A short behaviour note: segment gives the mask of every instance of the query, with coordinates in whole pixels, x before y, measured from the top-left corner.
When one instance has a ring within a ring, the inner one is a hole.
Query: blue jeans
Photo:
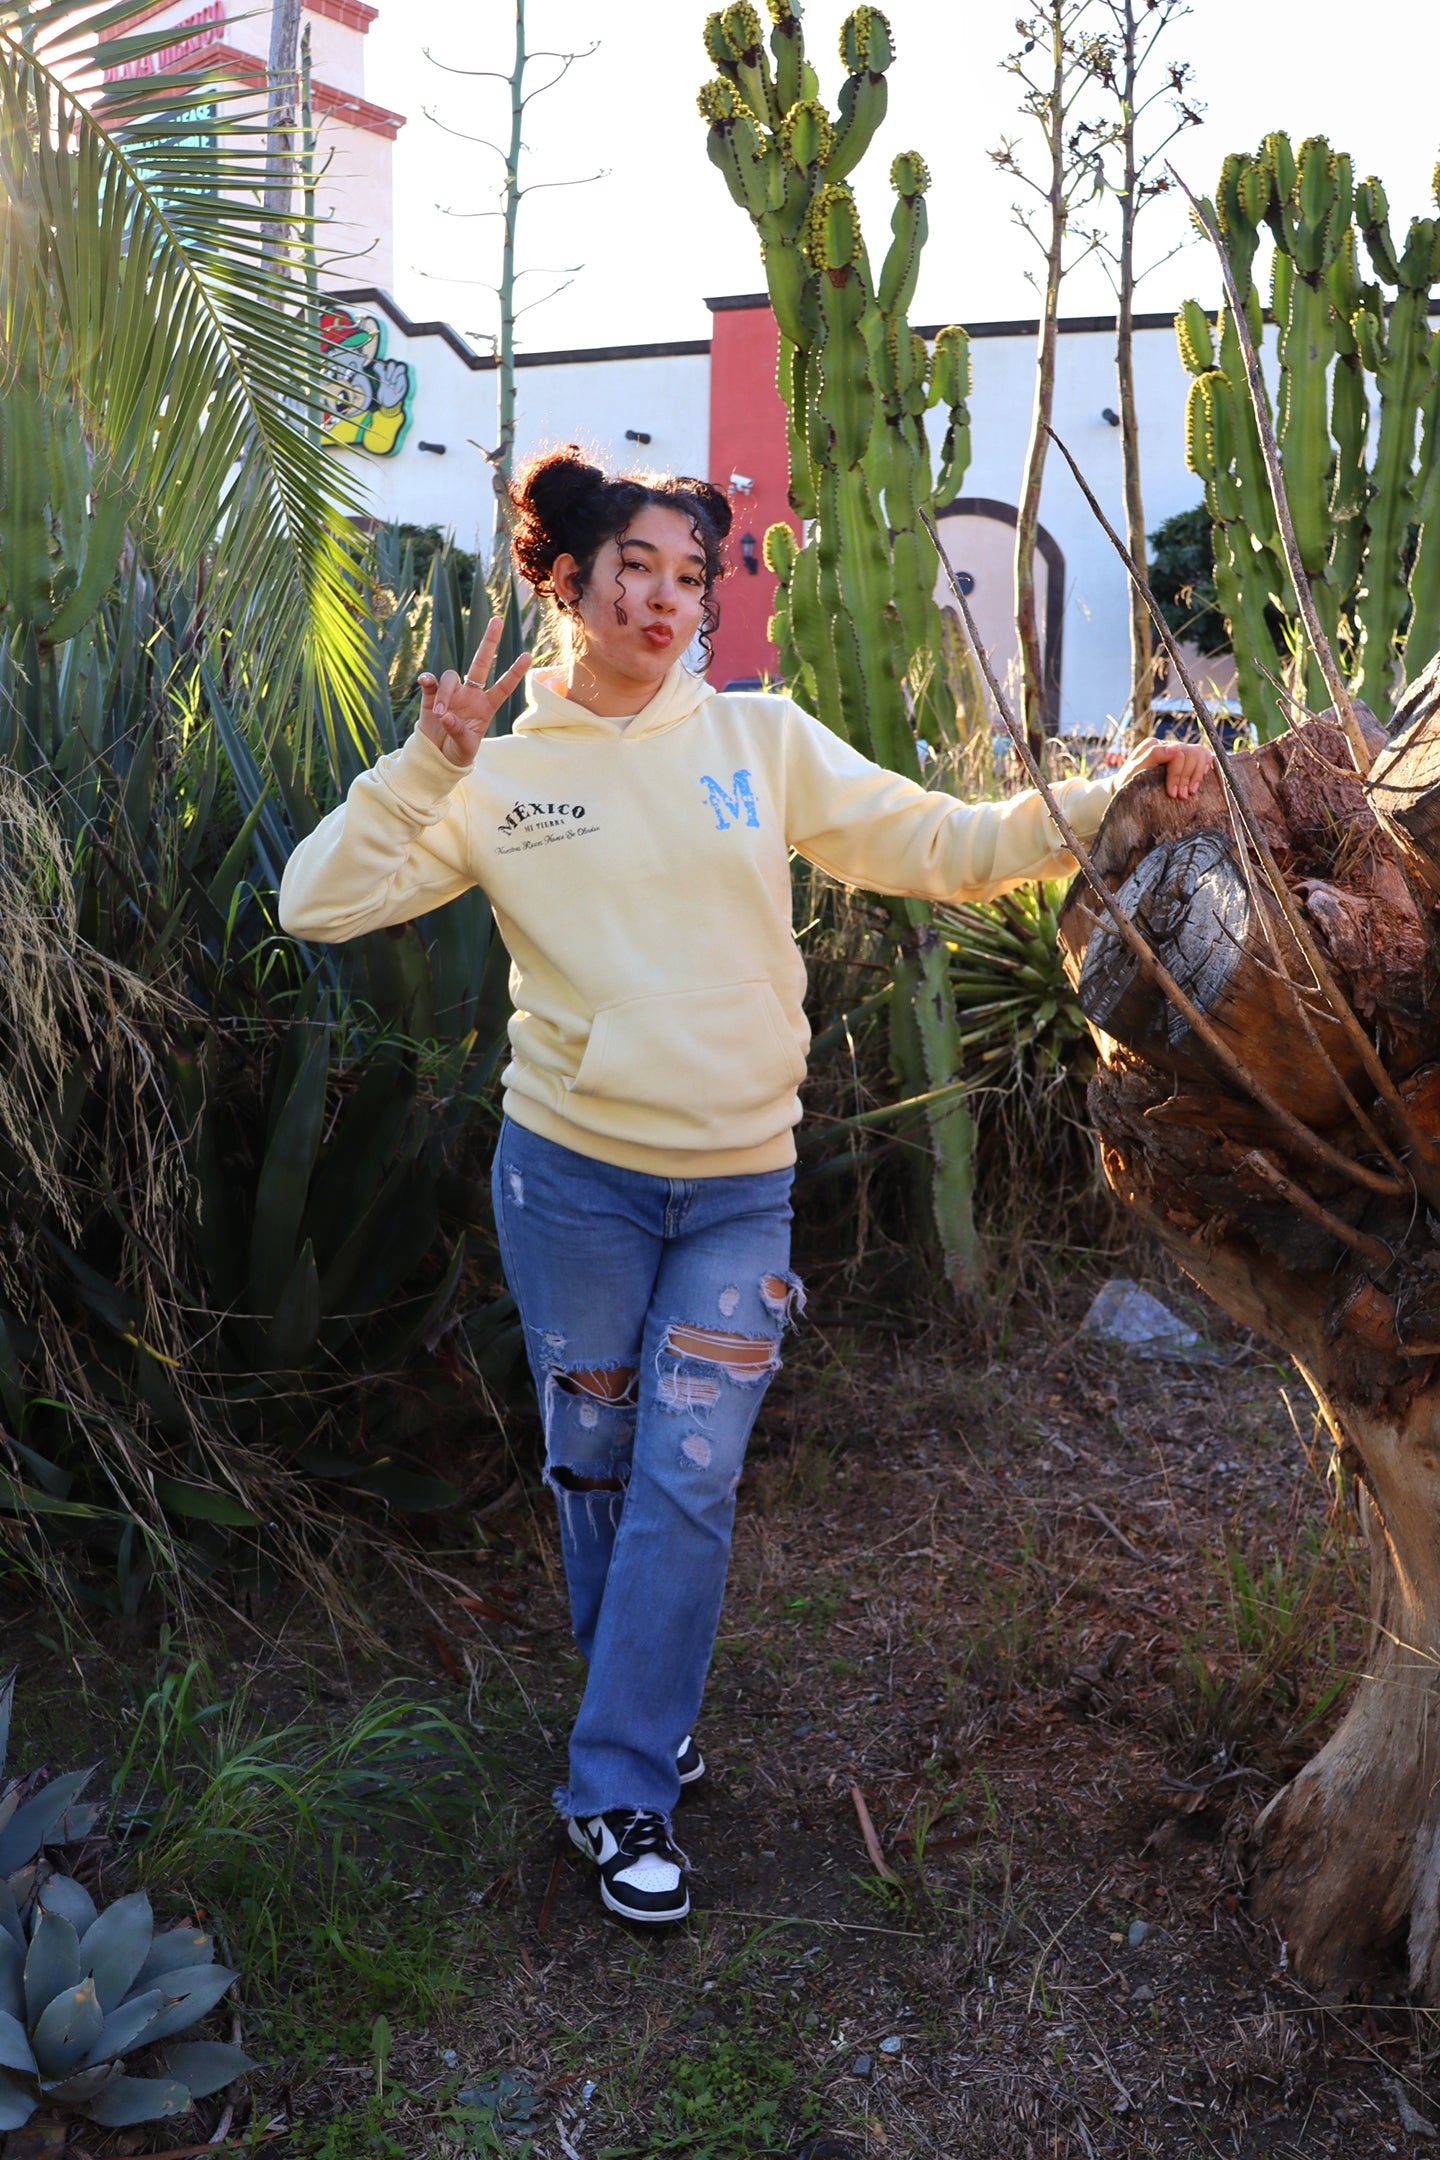
[[[745,1448],[768,1382],[779,1367],[781,1333],[804,1297],[789,1267],[791,1170],[689,1180],[640,1173],[597,1162],[531,1133],[506,1118],[493,1165],[494,1207],[504,1273],[520,1314],[546,1432],[546,1481],[555,1493],[575,1638],[589,1669],[570,1745],[570,1783],[554,1795],[562,1814],[589,1816],[617,1808],[649,1808],[669,1816],[679,1794],[675,1753],[697,1717],[718,1627]]]

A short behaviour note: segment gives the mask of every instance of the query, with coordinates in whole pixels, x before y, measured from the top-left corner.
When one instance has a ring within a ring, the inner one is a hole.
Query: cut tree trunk
[[[1344,1719],[1325,1747],[1265,1809],[1253,1831],[1252,1897],[1258,1914],[1278,1926],[1295,1970],[1315,1987],[1340,1993],[1406,1964],[1410,1986],[1428,2003],[1440,2002],[1440,1223],[1410,1184],[1427,1151],[1440,1163],[1440,1014],[1435,1003],[1440,817],[1437,675],[1407,696],[1406,723],[1361,783],[1340,728],[1322,718],[1234,763],[1234,773],[1320,952],[1404,1102],[1401,1115],[1382,1103],[1359,1055],[1323,1001],[1250,847],[1237,837],[1218,774],[1189,803],[1170,800],[1161,774],[1145,775],[1117,796],[1093,850],[1096,865],[1175,976],[1260,1086],[1330,1146],[1332,1161],[1302,1147],[1256,1100],[1240,1093],[1129,954],[1078,878],[1061,919],[1062,946],[1101,1053],[1090,1101],[1110,1184],[1223,1309],[1294,1357],[1333,1422],[1357,1481],[1372,1570],[1370,1645]],[[1353,1175],[1333,1162],[1334,1149],[1358,1166]]]

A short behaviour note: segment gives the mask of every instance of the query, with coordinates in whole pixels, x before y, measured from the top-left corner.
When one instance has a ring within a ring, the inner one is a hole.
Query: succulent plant
[[[19,1911],[27,1910],[49,1865],[43,1858],[45,1848],[78,1844],[94,1830],[104,1811],[99,1803],[81,1803],[78,1797],[94,1771],[86,1769],[47,1780],[40,1771],[4,1777],[16,1675],[13,1670],[0,1679],[0,1898],[7,1896]]]
[[[768,57],[751,10],[729,7],[708,19],[704,47],[717,72],[699,99],[711,158],[760,238],[768,292],[780,333],[778,384],[787,409],[790,508],[805,537],[770,528],[765,561],[779,582],[771,628],[788,688],[809,709],[879,762],[919,778],[918,742],[954,739],[958,714],[941,665],[947,633],[935,597],[937,558],[922,521],[958,495],[970,455],[968,342],[958,326],[941,331],[929,352],[908,321],[928,226],[928,169],[917,151],[902,151],[891,164],[891,241],[876,270],[868,259],[856,197],[848,183],[885,118],[894,45],[886,15],[875,5],[852,8],[840,32],[845,77],[833,115],[821,104],[796,5],[772,0]],[[922,902],[889,902],[904,991],[891,1005],[896,1073],[907,1092],[937,1099],[930,1119],[935,1219],[948,1273],[965,1278],[979,1256],[970,1209],[968,1116],[954,1088],[962,1047],[943,955]],[[940,406],[946,414],[944,449],[935,474],[925,415]]]
[[[155,1934],[149,1898],[142,1889],[99,1910],[85,1885],[54,1868],[45,1848],[77,1843],[93,1831],[104,1809],[77,1799],[93,1770],[80,1770],[41,1782],[42,1772],[10,1778],[0,1791],[0,2130],[17,2129],[42,2107],[114,2126],[175,2116],[253,2066],[238,2047],[213,2041],[188,2041],[163,2049],[164,2076],[129,2076],[124,2058],[188,2030],[218,2002],[238,1975],[215,1962],[213,1938],[189,1925]],[[13,1671],[0,1680],[0,1777],[6,1757],[15,1680]]]
[[[155,1934],[148,1895],[141,1889],[98,1910],[88,1891],[72,1877],[52,1873],[34,1895],[27,1922],[7,1888],[0,1890],[0,2129],[17,2129],[42,2107],[114,2127],[175,2116],[254,2066],[236,2045],[198,2039],[163,2047],[164,2075],[132,2076],[123,2066],[133,2051],[169,2042],[205,2017],[234,1982],[236,1973],[214,1961],[213,1939],[188,1925]]]
[[[1301,558],[1326,634],[1354,648],[1359,694],[1380,711],[1388,703],[1400,649],[1411,681],[1440,646],[1440,340],[1430,323],[1431,294],[1440,276],[1440,218],[1413,218],[1403,245],[1391,231],[1388,199],[1378,179],[1355,180],[1351,160],[1318,136],[1295,148],[1279,133],[1267,136],[1255,154],[1226,158],[1214,199],[1219,227],[1255,341],[1262,335],[1262,309],[1253,266],[1264,229],[1274,240],[1270,311],[1277,326],[1275,428]],[[1297,612],[1260,451],[1237,326],[1227,308],[1214,335],[1199,304],[1188,301],[1175,319],[1182,360],[1193,379],[1187,424],[1187,455],[1204,488],[1213,523],[1216,591],[1231,628],[1242,705],[1264,739],[1286,726],[1286,700],[1270,679],[1279,669],[1273,611],[1293,620]],[[1305,689],[1311,705],[1327,701],[1316,663]]]

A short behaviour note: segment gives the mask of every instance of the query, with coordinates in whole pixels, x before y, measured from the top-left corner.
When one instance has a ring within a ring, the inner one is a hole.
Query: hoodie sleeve
[[[787,716],[786,839],[799,853],[845,882],[877,892],[951,901],[990,899],[1022,882],[1071,875],[1077,866],[1034,788],[1006,800],[966,803],[875,765],[822,724],[792,705]],[[1080,839],[1087,844],[1097,831],[1114,792],[1114,779],[1073,778],[1055,783],[1056,797]]]
[[[458,896],[478,883],[470,867],[467,791],[458,785],[464,775],[418,730],[399,750],[388,754],[353,782],[346,797],[293,852],[283,874],[279,902],[280,923],[288,933],[318,942],[341,943],[382,927],[405,922]]]

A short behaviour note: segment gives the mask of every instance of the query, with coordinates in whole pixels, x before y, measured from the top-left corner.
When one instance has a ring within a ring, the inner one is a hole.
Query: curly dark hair
[[[704,557],[704,611],[700,636],[708,665],[713,656],[710,641],[719,621],[713,591],[727,569],[720,549],[733,520],[725,493],[704,479],[646,473],[607,475],[573,444],[530,458],[508,488],[514,516],[512,547],[515,568],[537,594],[559,604],[552,571],[558,557],[568,553],[576,562],[579,593],[584,594],[600,548],[609,540],[622,540],[638,511],[650,504],[675,509],[687,517]]]

